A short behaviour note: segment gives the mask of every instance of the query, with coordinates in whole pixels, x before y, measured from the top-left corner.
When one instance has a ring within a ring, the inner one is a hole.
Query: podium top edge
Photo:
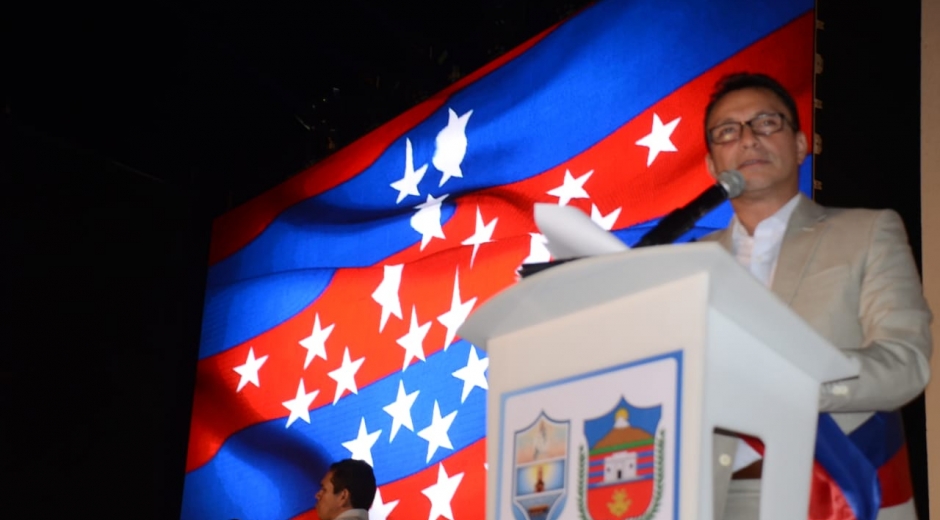
[[[738,323],[753,336],[760,339],[820,382],[852,377],[858,374],[859,366],[833,346],[747,271],[717,242],[691,243],[652,247],[590,257],[564,263],[528,277],[492,297],[474,311],[459,330],[457,334],[485,351],[490,340],[589,308],[645,291],[660,285],[698,274],[706,273],[710,278],[707,304]]]

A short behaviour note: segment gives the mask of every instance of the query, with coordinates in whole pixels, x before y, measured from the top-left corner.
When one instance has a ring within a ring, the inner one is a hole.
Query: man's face
[[[320,520],[333,520],[342,512],[350,508],[349,503],[349,493],[347,489],[335,494],[332,482],[332,470],[321,479],[320,488],[316,496],[317,499],[316,510]]]
[[[742,197],[775,198],[786,200],[798,193],[798,169],[807,152],[807,142],[804,134],[794,131],[790,123],[794,119],[783,103],[774,93],[764,89],[742,89],[728,94],[716,104],[708,120],[707,128],[711,129],[724,123],[749,121],[760,115],[782,113],[787,121],[781,130],[769,135],[756,135],[748,126],[744,127],[739,140],[723,144],[712,143],[706,160],[709,171],[714,177],[725,170],[738,170],[745,177],[747,187]]]

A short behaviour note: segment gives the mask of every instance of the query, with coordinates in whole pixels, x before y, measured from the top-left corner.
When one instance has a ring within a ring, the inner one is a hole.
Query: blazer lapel
[[[801,194],[801,199],[790,218],[780,251],[772,285],[772,291],[789,306],[803,278],[810,260],[815,252],[827,226],[825,220],[826,212],[824,208]]]

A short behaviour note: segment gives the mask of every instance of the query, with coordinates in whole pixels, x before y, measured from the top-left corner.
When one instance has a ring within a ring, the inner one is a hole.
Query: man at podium
[[[728,228],[703,238],[721,243],[744,266],[826,339],[862,364],[859,378],[822,385],[819,409],[829,415],[855,446],[876,467],[881,487],[877,520],[916,520],[907,457],[898,409],[921,393],[928,382],[931,341],[929,326],[931,315],[923,296],[921,283],[901,218],[892,210],[826,209],[798,192],[798,170],[808,151],[807,138],[801,130],[795,100],[779,82],[765,75],[742,73],[723,78],[717,85],[706,110],[707,167],[713,176],[730,169],[742,172],[747,189],[731,202],[735,215]],[[732,436],[716,436],[716,490],[728,489],[727,497],[716,496],[717,519],[758,519],[761,455],[747,443]],[[823,518],[832,507],[823,496],[811,496],[810,518]]]

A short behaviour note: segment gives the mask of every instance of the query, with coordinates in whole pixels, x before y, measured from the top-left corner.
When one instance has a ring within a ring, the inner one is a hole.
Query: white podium
[[[807,517],[820,383],[857,376],[859,367],[814,331],[734,261],[717,243],[699,243],[642,249],[588,258],[560,265],[530,277],[500,293],[474,311],[458,334],[489,354],[487,520],[711,519],[713,515],[712,435],[716,427],[760,437],[765,445],[761,505],[761,520],[792,520]]]

